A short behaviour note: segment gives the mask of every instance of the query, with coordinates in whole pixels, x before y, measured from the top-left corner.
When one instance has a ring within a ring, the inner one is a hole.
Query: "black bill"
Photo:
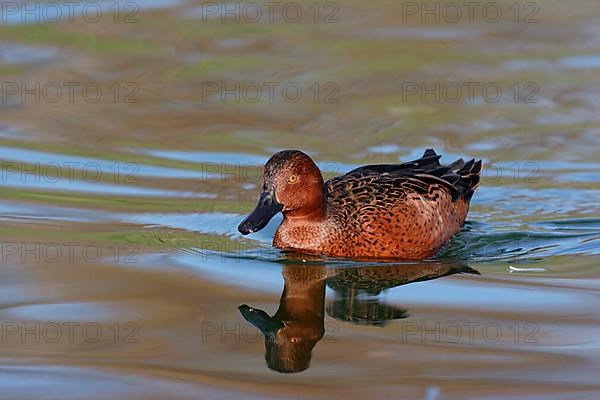
[[[263,192],[260,196],[258,204],[252,213],[246,217],[238,227],[239,232],[245,235],[261,230],[266,226],[273,216],[274,216],[283,209],[283,206],[275,200],[274,194],[270,192]]]

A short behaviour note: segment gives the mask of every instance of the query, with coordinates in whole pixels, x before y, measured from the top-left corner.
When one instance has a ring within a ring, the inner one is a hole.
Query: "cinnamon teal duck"
[[[324,182],[320,170],[309,156],[299,150],[285,150],[274,154],[265,165],[260,196],[257,207],[239,226],[238,230],[245,235],[263,229],[274,215],[283,212],[283,221],[277,230],[273,242],[278,248],[352,258],[376,258],[418,260],[434,256],[464,224],[471,198],[480,181],[482,162],[473,160],[465,162],[461,159],[442,167],[434,150],[428,148],[421,158],[401,164],[384,164],[363,166]]]

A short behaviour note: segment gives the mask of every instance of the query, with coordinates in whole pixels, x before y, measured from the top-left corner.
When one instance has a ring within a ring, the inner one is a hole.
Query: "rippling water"
[[[476,15],[476,22],[408,18],[401,4],[386,1],[322,3],[316,16],[311,2],[294,3],[305,12],[295,24],[276,11],[273,21],[251,22],[239,7],[240,21],[199,1],[117,2],[97,2],[103,17],[93,23],[77,14],[52,23],[42,9],[23,18],[20,10],[4,8],[0,28],[1,123],[0,128],[0,247],[1,390],[3,399],[325,398],[488,399],[597,399],[599,367],[600,152],[600,31],[597,26],[598,4],[590,1],[539,2],[534,24],[522,21],[532,10],[523,3],[516,23],[510,7],[514,2],[498,2],[506,14],[494,24]],[[301,148],[313,156],[328,179],[364,163],[391,163],[416,157],[432,146],[449,162],[458,157],[482,158],[486,166],[465,227],[436,259],[415,263],[373,263],[281,252],[270,245],[279,217],[255,235],[243,238],[235,228],[256,201],[261,165],[277,149]],[[250,92],[224,95],[213,89],[253,83],[264,89],[268,82],[301,87],[303,95],[297,102],[277,89],[273,97],[252,101]],[[419,92],[421,85],[465,88],[467,82],[502,88],[498,101],[479,91],[458,101]],[[101,90],[98,99],[84,85]],[[68,86],[78,84],[70,99]]]

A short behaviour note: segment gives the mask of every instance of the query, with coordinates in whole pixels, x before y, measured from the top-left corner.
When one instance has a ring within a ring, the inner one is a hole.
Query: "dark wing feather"
[[[466,163],[460,159],[444,167],[438,162],[441,156],[436,154],[433,149],[427,149],[421,158],[400,164],[382,164],[362,166],[351,171],[344,175],[333,178],[326,182],[326,189],[329,196],[342,197],[353,197],[363,195],[374,189],[373,185],[380,186],[392,191],[391,196],[403,195],[405,191],[413,191],[422,194],[427,194],[434,188],[443,188],[452,196],[453,202],[461,198],[466,201],[470,201],[474,191],[479,183],[482,163],[473,159]]]
[[[401,175],[404,174],[411,174],[415,172],[424,172],[436,169],[436,168],[441,167],[439,160],[441,156],[436,154],[433,149],[427,149],[421,158],[416,160],[411,161],[400,164],[379,164],[363,166],[350,171],[345,175],[358,174],[364,174],[377,173],[375,174],[389,173]]]

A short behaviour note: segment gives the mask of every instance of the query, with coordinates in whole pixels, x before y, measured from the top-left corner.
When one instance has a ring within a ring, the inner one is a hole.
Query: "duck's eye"
[[[291,175],[288,179],[288,183],[293,184],[298,182],[298,176],[296,175]]]

